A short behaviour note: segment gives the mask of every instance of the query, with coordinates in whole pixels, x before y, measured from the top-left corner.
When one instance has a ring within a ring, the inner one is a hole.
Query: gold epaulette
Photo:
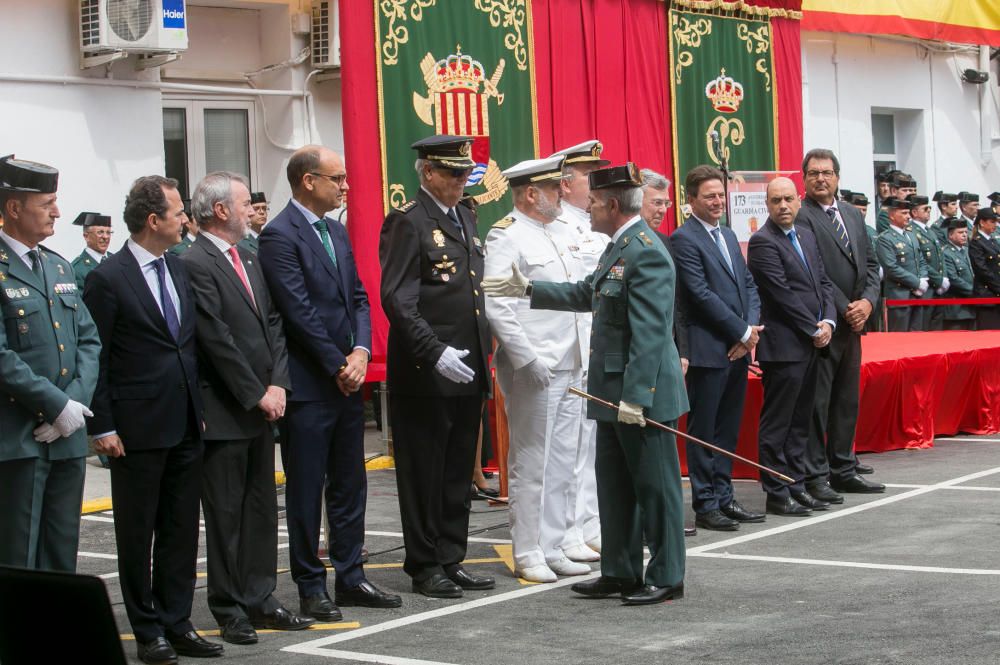
[[[652,246],[653,242],[643,231],[639,231],[638,235],[644,244],[648,246]]]
[[[510,216],[507,216],[494,223],[491,228],[498,229],[505,229],[509,227],[516,221],[514,217]]]

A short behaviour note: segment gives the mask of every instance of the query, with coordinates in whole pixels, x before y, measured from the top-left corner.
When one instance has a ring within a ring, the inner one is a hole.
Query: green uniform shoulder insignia
[[[412,209],[417,203],[416,199],[412,199],[395,208],[399,211],[405,213]]]
[[[638,235],[644,244],[648,246],[652,246],[653,242],[643,231],[639,231]]]
[[[512,225],[516,221],[514,217],[510,216],[507,216],[494,223],[491,228],[498,229],[506,229]]]

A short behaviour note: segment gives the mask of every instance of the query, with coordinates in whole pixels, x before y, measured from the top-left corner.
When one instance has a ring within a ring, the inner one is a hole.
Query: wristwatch
[[[529,282],[525,288],[524,294],[523,297],[531,299],[533,287],[532,282]]]

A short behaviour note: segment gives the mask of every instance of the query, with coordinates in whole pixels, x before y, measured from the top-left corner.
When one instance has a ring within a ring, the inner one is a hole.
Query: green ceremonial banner
[[[777,146],[776,107],[770,22],[766,20],[720,16],[707,13],[671,10],[670,65],[672,95],[674,162],[678,201],[685,201],[683,179],[688,170],[700,164],[720,165],[712,150],[712,131],[718,132],[722,151],[726,154],[730,171],[745,170],[770,171],[777,166]]]
[[[414,197],[419,187],[414,165],[416,154],[409,146],[416,140],[434,134],[474,136],[472,156],[477,163],[466,190],[479,203],[480,234],[511,210],[512,204],[507,181],[500,172],[518,162],[537,157],[537,121],[535,116],[530,0],[374,0],[384,199],[385,212]]]

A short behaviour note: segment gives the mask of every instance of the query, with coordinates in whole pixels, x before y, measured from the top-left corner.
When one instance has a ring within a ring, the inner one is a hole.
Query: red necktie
[[[243,266],[239,256],[238,251],[236,246],[231,246],[228,251],[236,272],[249,295],[251,300],[256,308],[255,299]]]

